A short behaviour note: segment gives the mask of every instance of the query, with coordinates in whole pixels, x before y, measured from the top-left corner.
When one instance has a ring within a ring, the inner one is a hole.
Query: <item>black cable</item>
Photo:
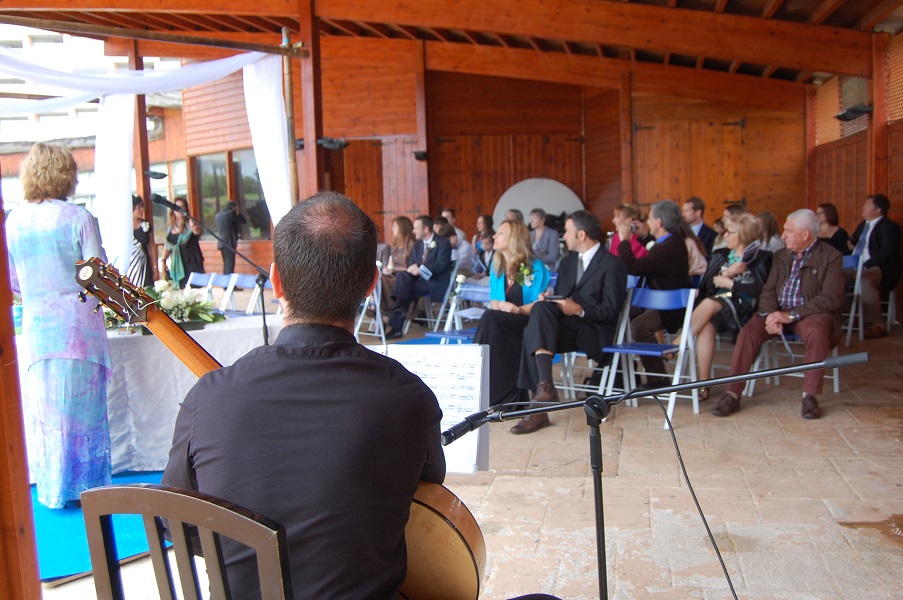
[[[738,598],[731,579],[719,549],[702,510],[686,470],[679,447],[671,422],[664,404],[657,395],[649,396],[657,402],[665,417],[679,463],[682,474],[701,519],[724,574],[734,600],[738,600]]]

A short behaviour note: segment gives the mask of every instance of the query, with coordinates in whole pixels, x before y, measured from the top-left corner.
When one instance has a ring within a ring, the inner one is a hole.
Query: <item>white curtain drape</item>
[[[23,79],[73,91],[58,98],[44,100],[0,101],[0,116],[48,112],[68,108],[97,97],[102,99],[95,149],[95,170],[97,177],[97,200],[95,207],[107,254],[121,272],[127,270],[131,237],[131,190],[132,148],[134,133],[135,95],[179,90],[211,82],[265,59],[263,67],[246,70],[245,77],[251,76],[256,83],[244,86],[252,98],[246,102],[257,164],[271,217],[276,224],[291,205],[288,168],[286,122],[282,96],[281,69],[272,66],[281,63],[280,58],[255,51],[218,60],[192,64],[166,71],[117,71],[68,73],[27,59],[18,53],[0,46],[0,72]]]
[[[245,101],[257,166],[272,221],[276,224],[291,207],[287,124],[285,108],[282,98],[282,56],[271,55],[243,68],[243,76]]]

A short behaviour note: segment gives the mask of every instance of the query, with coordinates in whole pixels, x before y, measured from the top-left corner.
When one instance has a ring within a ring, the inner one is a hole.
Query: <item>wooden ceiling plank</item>
[[[404,26],[397,26],[405,35],[407,37],[412,40],[417,40],[421,38],[421,35],[416,31],[411,31],[415,28]]]
[[[232,15],[232,18],[243,26],[242,30],[251,32],[272,31],[271,27],[274,25],[271,21],[265,21],[252,16],[242,15]]]
[[[469,32],[465,30],[460,30],[461,35],[463,35],[471,44],[478,45],[479,43],[473,35]]]
[[[888,0],[877,6],[860,20],[856,27],[861,30],[870,31],[891,14],[903,6],[903,0]]]
[[[403,37],[413,41],[418,39],[415,35],[408,30],[405,26],[390,24],[384,24],[389,30],[399,34],[400,37]]]
[[[523,49],[447,44],[436,42],[426,42],[427,69],[534,80],[612,89],[618,89],[622,72],[631,71],[634,91],[722,101],[804,114],[806,85],[778,80],[710,71],[700,71],[692,68],[631,62],[625,60],[553,53],[538,53]],[[352,38],[340,38],[352,42]]]
[[[81,11],[126,12],[154,12],[164,14],[181,13],[179,14],[194,13],[227,15],[240,14],[298,17],[298,0],[256,0],[250,9],[247,0],[196,0],[190,4],[164,3],[159,0],[80,0],[76,3],[69,0],[3,0],[0,10],[5,11],[17,10],[44,11],[55,11],[71,9],[75,6]]]
[[[316,9],[318,16],[372,22],[388,22],[474,31],[492,31],[502,34],[530,36],[593,43],[603,40],[608,44],[644,49],[706,56],[728,60],[772,64],[790,68],[807,69],[869,77],[871,73],[871,34],[859,31],[739,15],[638,4],[589,0],[506,0],[486,4],[483,0],[457,0],[454,11],[448,10],[447,0],[422,0],[416,4],[400,3],[361,2],[357,0],[318,0]]]
[[[783,4],[784,0],[768,0],[768,1],[763,9],[762,16],[764,18],[771,18]]]
[[[496,34],[491,34],[501,45],[503,47],[510,47],[510,44],[506,41],[502,35]]]
[[[111,14],[109,13],[101,15],[93,15],[93,16],[104,19],[106,25],[111,26],[122,27],[136,29],[145,29],[145,23],[139,18],[132,16],[128,16],[125,14]]]
[[[365,21],[353,20],[352,23],[357,26],[362,30],[368,31],[375,35],[376,37],[380,37],[388,39],[388,36],[371,25]]]
[[[203,16],[214,24],[219,25],[221,31],[244,31],[242,27],[236,25],[231,16],[227,17],[222,17],[214,15],[205,15]]]
[[[439,30],[429,27],[421,27],[440,41],[448,42],[448,37],[441,34]]]
[[[322,23],[326,23],[350,36],[356,37],[361,35],[360,29],[352,24],[347,24],[337,20],[321,19]]]
[[[815,24],[820,24],[839,8],[847,0],[823,0],[821,4],[814,9],[807,20],[808,23]]]
[[[537,41],[531,36],[532,37],[528,37],[528,40],[533,49],[541,52],[542,50],[539,46]]]

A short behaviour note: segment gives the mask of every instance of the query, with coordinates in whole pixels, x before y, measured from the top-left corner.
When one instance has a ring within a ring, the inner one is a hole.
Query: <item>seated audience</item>
[[[744,205],[739,203],[733,203],[726,206],[723,212],[722,218],[726,220],[730,218],[738,216],[747,212]]]
[[[294,206],[277,224],[274,236],[273,292],[285,311],[284,325],[274,344],[253,350],[233,364],[204,375],[185,397],[179,412],[162,484],[208,493],[247,508],[284,525],[296,598],[397,598],[408,566],[405,531],[418,481],[443,482],[446,462],[440,442],[441,411],[433,391],[397,362],[357,344],[352,334],[357,308],[376,283],[376,228],[370,219],[350,200],[333,192],[323,192]],[[262,598],[255,554],[231,539],[221,539],[231,597],[241,599]]]
[[[631,204],[623,204],[614,209],[612,222],[616,230],[612,237],[609,251],[616,256],[618,255],[618,248],[622,240],[620,236],[619,230],[621,223],[626,223],[629,225],[635,222],[640,223],[642,218],[639,208],[635,205]],[[629,228],[630,234],[629,240],[635,257],[640,258],[644,257],[648,252],[638,233],[638,227],[635,225]]]
[[[700,276],[705,273],[707,266],[707,260],[708,254],[703,243],[693,232],[693,231],[684,219],[680,224],[678,232],[687,247],[689,267],[689,274],[691,277],[696,276]]]
[[[455,230],[458,240],[467,243],[466,237],[466,233],[456,225],[456,211],[451,208],[444,208],[441,213],[441,216],[447,220],[448,224],[452,226]]]
[[[518,209],[509,209],[505,214],[505,220],[517,220],[523,223],[525,222],[523,212]]]
[[[481,244],[483,250],[479,251],[475,257],[473,263],[473,268],[474,274],[466,280],[469,283],[476,283],[480,285],[489,285],[489,275],[493,257],[495,252],[494,237],[494,233],[490,234],[488,231],[483,233]]]
[[[848,255],[852,252],[849,243],[850,238],[846,230],[839,226],[838,212],[835,205],[830,203],[823,203],[818,206],[816,213],[819,220],[819,241],[832,246],[844,255]]]
[[[489,277],[491,308],[480,320],[474,340],[478,344],[488,344],[490,348],[490,405],[527,400],[526,391],[517,388],[516,379],[511,376],[519,367],[523,335],[532,308],[541,293],[545,292],[550,280],[550,272],[540,259],[534,256],[530,248],[529,232],[521,221],[503,221],[494,237],[495,254]]]
[[[413,227],[416,240],[408,260],[407,270],[397,272],[396,280],[391,295],[394,301],[390,307],[392,311],[388,323],[390,329],[386,333],[386,339],[398,339],[402,337],[405,319],[412,302],[422,296],[429,295],[431,300],[439,301],[444,298],[451,276],[450,270],[452,263],[450,242],[445,238],[434,233],[432,219],[427,215],[421,215],[414,220]]]
[[[705,256],[710,255],[713,249],[713,245],[716,238],[716,232],[705,224],[703,218],[705,211],[705,203],[701,198],[694,196],[686,200],[682,207],[682,213],[684,220],[690,227],[695,235],[700,239],[705,250]]]
[[[618,248],[621,259],[626,263],[629,274],[646,278],[646,286],[653,289],[666,290],[686,288],[689,284],[689,266],[687,246],[679,234],[680,225],[683,221],[680,207],[671,200],[663,200],[654,204],[647,220],[651,234],[657,239],[648,254],[642,258],[636,258],[629,241],[622,241]],[[657,341],[656,332],[663,329],[673,333],[681,327],[684,311],[679,309],[666,311],[646,310],[631,320],[631,329],[634,341],[652,343]],[[641,356],[645,371],[660,374],[665,372],[664,359],[654,356]],[[647,375],[647,387],[660,387],[671,383],[661,375]],[[629,236],[629,224],[623,222],[618,229],[622,240]]]
[[[477,232],[472,238],[471,243],[476,249],[478,251],[482,251],[483,249],[481,245],[482,241],[485,237],[484,234],[488,233],[490,237],[494,234],[493,224],[494,225],[493,217],[490,215],[479,215],[476,222]]]
[[[453,262],[457,263],[459,272],[465,275],[470,275],[472,271],[473,262],[475,254],[472,246],[465,240],[460,240],[457,236],[456,231],[450,224],[446,224],[439,227],[436,231],[437,234],[447,239],[451,245],[451,257]]]
[[[389,258],[383,265],[381,284],[382,288],[382,309],[388,308],[391,303],[391,296],[397,273],[406,270],[415,241],[413,230],[413,224],[407,216],[401,216],[394,219],[392,225],[392,239]]]
[[[819,228],[817,216],[812,210],[802,209],[791,213],[785,222],[783,237],[786,247],[775,253],[771,270],[759,298],[758,310],[741,330],[736,342],[731,362],[730,375],[745,374],[749,371],[763,343],[786,332],[801,336],[804,346],[804,362],[815,362],[824,360],[841,339],[841,316],[844,294],[844,280],[841,254],[831,246],[817,242]],[[823,388],[823,370],[805,371],[803,387],[801,414],[804,419],[817,419],[822,415],[817,399]],[[710,413],[721,418],[740,410],[740,398],[745,382],[737,382],[726,385],[726,392]]]
[[[901,279],[901,267],[900,246],[901,234],[899,225],[886,217],[890,206],[888,198],[881,193],[867,197],[862,209],[863,222],[855,230],[851,241],[854,246],[854,254],[861,255],[864,261],[861,282],[861,298],[863,307],[864,337],[868,339],[880,338],[887,335],[880,309],[880,292],[894,290]],[[849,272],[846,280],[851,283],[855,277],[855,272]]]
[[[760,239],[762,248],[774,253],[785,247],[774,215],[771,211],[762,211],[757,216],[761,228]]]
[[[725,335],[734,341],[742,328],[754,314],[760,293],[771,269],[772,253],[761,249],[759,241],[760,228],[757,220],[750,213],[728,220],[726,235],[728,248],[713,251],[708,261],[708,267],[701,283],[691,322],[692,334],[696,336],[697,376],[700,380],[711,378],[716,333]],[[700,400],[708,400],[710,388],[702,388]]]
[[[559,236],[557,231],[545,226],[546,212],[540,208],[536,208],[530,211],[530,224],[532,228],[530,232],[530,242],[534,256],[540,259],[551,271],[555,270],[557,264],[559,252]]]
[[[713,250],[721,249],[727,247],[725,237],[725,230],[723,218],[718,218],[713,223],[712,227],[716,233],[716,237],[713,246]]]

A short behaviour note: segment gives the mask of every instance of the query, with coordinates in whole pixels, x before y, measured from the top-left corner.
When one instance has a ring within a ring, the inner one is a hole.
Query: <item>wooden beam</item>
[[[260,15],[274,15],[293,16],[298,14],[298,0],[260,0],[250,3],[245,0],[222,0],[187,3],[162,2],[158,0],[79,0],[76,4],[69,0],[3,0],[1,10],[26,10],[38,12],[45,11],[77,10],[112,12],[124,12],[200,13],[230,15],[235,14]]]
[[[318,20],[314,13],[314,0],[298,0],[300,16],[300,30],[299,37],[309,52],[309,56],[301,60],[301,84],[303,135],[305,142],[304,155],[305,175],[303,184],[299,185],[299,191],[301,198],[308,198],[324,188],[325,181],[324,162],[324,151],[317,142],[323,135],[320,31]],[[296,203],[300,198],[292,198],[292,204]]]
[[[903,6],[903,0],[886,0],[864,16],[857,25],[856,28],[867,31],[870,31],[888,16]]]
[[[889,184],[888,83],[887,57],[890,38],[888,34],[876,34],[873,38],[874,42],[873,59],[874,76],[871,82],[871,91],[873,110],[869,117],[868,154],[868,194],[889,194]]]
[[[867,77],[871,76],[871,33],[723,13],[593,0],[500,0],[489,3],[482,0],[457,0],[454,11],[448,10],[447,0],[422,0],[416,4],[400,3],[361,2],[357,0],[318,0],[316,7],[317,15],[322,17],[428,26],[594,43],[602,41],[609,45],[696,55],[799,69],[808,69]]]
[[[814,9],[807,20],[808,23],[815,24],[820,24],[838,9],[847,0],[823,0],[821,4]]]
[[[139,93],[136,97],[133,148],[133,164],[136,176],[136,188],[139,196],[144,200],[145,208],[145,214],[152,227],[154,221],[150,217],[153,213],[153,205],[150,197],[151,193],[150,177],[146,174],[150,168],[147,128],[146,124],[147,116],[145,95]],[[128,55],[129,70],[140,71],[144,69],[143,56],[139,53],[136,40],[130,40],[130,47]],[[157,251],[156,244],[149,244],[148,249],[151,263],[156,273],[157,257]],[[151,229],[150,234],[152,240],[154,233]]]
[[[628,70],[621,73],[619,84],[619,104],[621,179],[621,204],[630,204],[634,202],[633,138],[632,103],[632,95],[631,74]]]
[[[427,69],[546,81],[612,89],[620,89],[621,74],[625,71],[632,73],[632,91],[705,99],[793,112],[803,115],[806,86],[796,83],[750,76],[707,71],[688,67],[667,66],[617,59],[550,53],[538,53],[530,50],[427,42]]]
[[[780,7],[783,4],[784,0],[769,0],[763,8],[762,17],[767,19],[772,17],[777,11]]]
[[[817,138],[817,87],[809,86],[806,93],[806,112],[805,119],[806,131],[805,135],[806,169],[806,206],[814,211],[819,201],[817,185],[817,156],[816,152]]]
[[[427,151],[428,145],[428,125],[426,54],[425,41],[419,41],[415,43],[414,58],[415,103],[417,134],[417,147],[413,150]],[[429,177],[428,170],[429,160],[415,161],[413,163],[415,183],[413,187],[415,196],[413,200],[418,210],[426,214],[429,210]]]

